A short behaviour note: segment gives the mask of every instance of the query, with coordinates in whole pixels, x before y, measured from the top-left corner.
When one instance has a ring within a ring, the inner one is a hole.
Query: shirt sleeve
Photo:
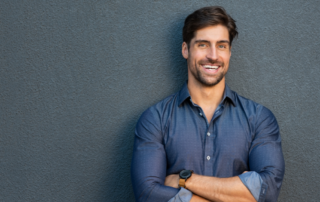
[[[141,202],[149,201],[152,202],[162,202],[166,201],[175,202],[189,202],[193,194],[191,192],[181,188],[180,190],[175,188],[169,187],[164,185],[167,165],[165,147],[164,149],[161,122],[161,116],[154,106],[143,113],[137,124],[135,132],[134,145],[131,169],[131,178],[136,201]]]
[[[179,192],[172,198],[167,202],[189,202],[191,200],[192,196],[192,192],[189,191],[189,190],[182,188],[181,188]]]
[[[249,152],[249,166],[250,170],[255,172],[244,173],[240,178],[245,185],[246,185],[258,202],[272,202],[277,201],[281,186],[284,175],[285,168],[283,155],[281,145],[281,140],[280,136],[279,129],[276,119],[270,110],[262,106],[257,108],[257,114],[255,126],[255,131],[252,143]],[[258,173],[259,177],[256,175]]]
[[[268,187],[266,183],[264,183],[262,179],[258,173],[254,171],[250,171],[239,175],[239,177],[244,185],[245,185],[257,201],[263,201],[264,201],[265,192],[267,188]]]

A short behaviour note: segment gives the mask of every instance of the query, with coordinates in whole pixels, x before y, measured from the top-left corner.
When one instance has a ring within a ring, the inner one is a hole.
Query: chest
[[[168,123],[165,132],[165,138],[164,140],[167,157],[167,161],[168,169],[174,170],[185,169],[195,169],[199,174],[215,175],[219,170],[221,166],[231,169],[230,172],[234,172],[234,167],[242,167],[247,165],[248,154],[252,135],[252,127],[244,114],[235,114],[231,111],[226,109],[213,115],[213,118],[211,122],[207,122],[201,111],[190,111],[178,116],[172,116],[172,120]]]

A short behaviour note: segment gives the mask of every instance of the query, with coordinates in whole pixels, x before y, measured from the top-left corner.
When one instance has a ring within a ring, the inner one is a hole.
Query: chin
[[[210,87],[214,86],[218,84],[222,81],[223,77],[213,80],[208,80],[204,78],[197,79],[201,84],[205,86]]]

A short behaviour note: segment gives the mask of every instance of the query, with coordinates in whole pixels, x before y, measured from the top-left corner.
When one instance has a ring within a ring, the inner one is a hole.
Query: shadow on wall
[[[100,180],[102,187],[99,198],[99,201],[108,202],[114,201],[121,202],[134,201],[134,196],[132,187],[131,182],[130,170],[131,166],[131,161],[133,146],[133,138],[134,130],[139,114],[128,114],[122,123],[122,127],[115,133],[109,135],[117,137],[112,142],[112,150],[108,152],[106,158],[109,159],[105,167],[104,176],[101,176]]]

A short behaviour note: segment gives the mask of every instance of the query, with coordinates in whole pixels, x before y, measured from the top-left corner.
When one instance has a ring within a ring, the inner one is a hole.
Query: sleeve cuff
[[[258,202],[263,202],[265,201],[265,197],[267,190],[268,186],[262,179],[258,173],[254,171],[249,171],[251,172],[242,173],[244,174],[239,175],[239,177],[244,185],[247,187],[256,200]]]
[[[181,188],[177,194],[167,202],[189,202],[191,200],[192,196],[192,192],[191,192],[188,190],[184,188]]]

